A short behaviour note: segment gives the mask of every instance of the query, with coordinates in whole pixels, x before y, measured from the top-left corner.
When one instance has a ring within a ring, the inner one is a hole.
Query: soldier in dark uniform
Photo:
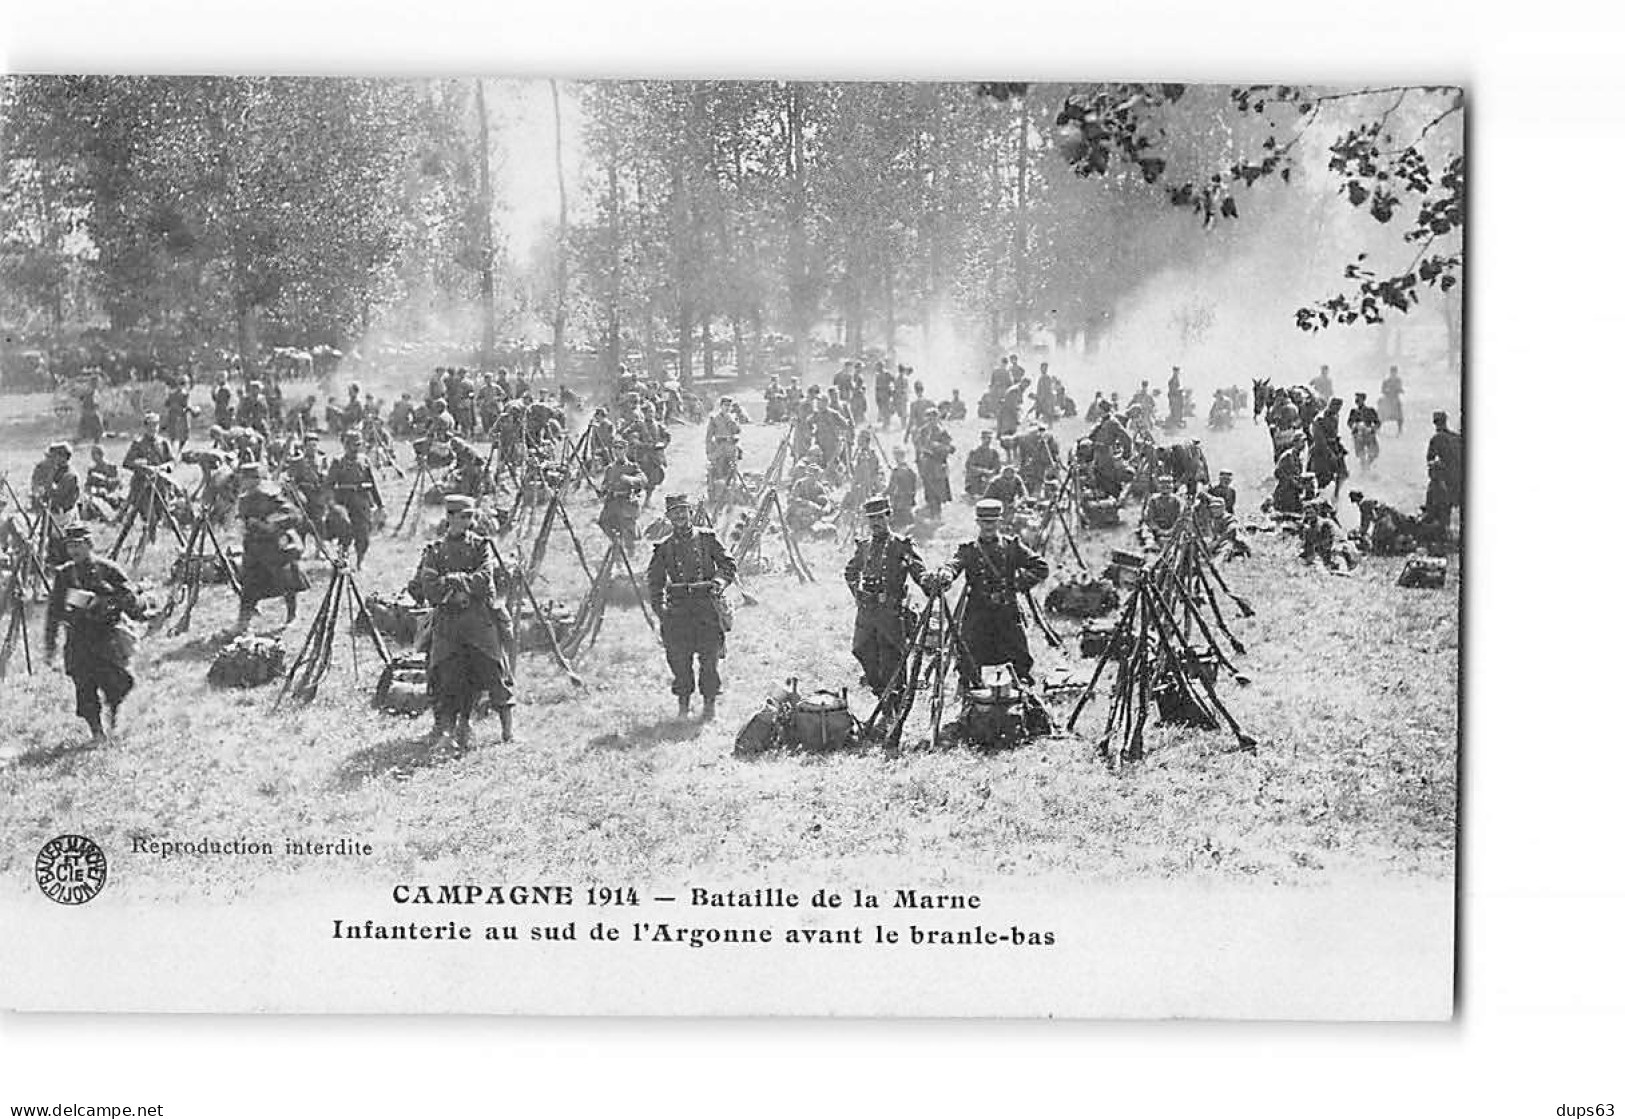
[[[848,508],[855,508],[884,489],[886,480],[886,469],[879,453],[875,447],[871,428],[863,428],[857,435],[853,456],[851,484],[848,493]]]
[[[121,505],[121,483],[118,465],[107,460],[105,450],[99,443],[91,447],[92,463],[86,470],[85,485],[86,504],[91,511],[88,515],[93,519],[114,520]]]
[[[870,538],[859,541],[843,575],[857,605],[851,652],[862,667],[865,685],[878,697],[885,692],[902,661],[909,636],[911,614],[907,605],[907,589],[909,581],[920,587],[925,576],[925,567],[910,538],[891,533],[891,507],[887,499],[877,496],[862,506],[870,528]]]
[[[886,494],[891,504],[896,525],[905,526],[914,523],[914,508],[918,496],[919,480],[915,471],[907,462],[905,452],[899,448],[894,452],[896,465],[892,470],[887,481]]]
[[[999,502],[1004,512],[1006,522],[1013,515],[1019,505],[1029,497],[1029,492],[1014,463],[1005,463],[983,489],[982,498]]]
[[[236,421],[239,426],[255,430],[263,437],[268,438],[270,431],[269,421],[270,411],[269,403],[263,394],[263,384],[257,380],[248,382],[245,394],[239,402]]]
[[[914,431],[914,443],[916,450],[916,463],[928,515],[933,518],[939,517],[943,505],[952,500],[950,475],[948,461],[954,450],[953,440],[940,423],[935,408],[927,408],[921,425]]]
[[[1397,366],[1390,366],[1388,375],[1380,385],[1379,412],[1383,420],[1392,419],[1396,422],[1396,433],[1402,435],[1404,421],[1402,397],[1404,391],[1403,382],[1398,372]]]
[[[75,684],[77,715],[86,721],[96,742],[105,738],[102,716],[105,704],[108,730],[115,724],[118,708],[135,685],[129,670],[132,640],[117,628],[121,618],[140,616],[139,604],[125,572],[116,564],[93,554],[90,531],[85,525],[73,525],[63,533],[68,561],[55,569],[46,623],[45,655],[48,662],[54,658],[59,632],[64,624],[68,630],[63,667]]]
[[[656,545],[647,572],[648,590],[661,620],[661,638],[673,677],[672,692],[677,698],[679,715],[687,715],[696,683],[694,661],[698,661],[698,687],[704,700],[703,719],[714,718],[716,697],[722,687],[717,662],[725,653],[725,633],[720,596],[736,574],[736,562],[711,530],[692,526],[692,511],[687,495],[668,495],[664,508],[674,531]]]
[[[1174,490],[1174,478],[1166,473],[1156,477],[1156,492],[1148,498],[1142,510],[1141,525],[1142,539],[1149,544],[1160,544],[1165,536],[1174,529],[1185,510],[1185,504]]]
[[[165,397],[164,408],[166,435],[177,448],[184,448],[190,436],[191,420],[196,411],[190,404],[191,380],[183,374]]]
[[[362,435],[355,431],[346,431],[343,436],[344,454],[328,466],[324,482],[336,508],[344,510],[345,530],[340,536],[341,543],[352,543],[356,569],[361,567],[370,545],[373,518],[384,506],[371,465],[362,454]]]
[[[217,374],[215,387],[211,396],[214,415],[213,425],[223,428],[228,428],[234,425],[235,421],[231,390],[226,372]]]
[[[647,478],[630,457],[629,448],[624,440],[616,438],[613,443],[614,459],[605,471],[601,486],[604,496],[604,504],[597,522],[600,528],[613,539],[619,539],[624,547],[631,548],[637,539],[637,519],[641,506],[643,492],[648,486]]]
[[[1089,436],[1092,452],[1096,487],[1108,497],[1115,498],[1120,495],[1123,485],[1134,474],[1125,461],[1133,452],[1133,440],[1114,414],[1110,406],[1106,405],[1102,410],[1102,418]]]
[[[48,564],[58,565],[67,561],[67,553],[62,532],[68,521],[76,517],[81,495],[80,481],[71,466],[72,447],[64,441],[50,443],[44,458],[32,469],[30,491],[38,515],[44,518],[47,545],[45,559]]]
[[[264,478],[262,464],[250,461],[240,464],[237,471],[240,489],[238,512],[243,525],[242,561],[240,575],[242,594],[236,632],[242,633],[248,630],[259,602],[267,598],[282,597],[286,611],[285,625],[292,622],[296,615],[298,594],[311,586],[298,563],[302,552],[298,532],[303,517],[274,481]]]
[[[983,430],[980,435],[980,443],[967,454],[965,465],[964,488],[967,495],[974,498],[981,497],[987,485],[1001,470],[1003,463],[1001,452],[992,442],[992,431]]]
[[[76,438],[80,441],[96,443],[105,436],[105,424],[97,401],[95,387],[90,387],[81,398],[81,410],[78,422]]]
[[[1439,465],[1439,480],[1445,488],[1449,508],[1458,508],[1462,503],[1463,459],[1462,435],[1449,430],[1447,412],[1435,411],[1432,417],[1434,430],[1427,447],[1426,460],[1430,466],[1437,461]]]
[[[147,413],[143,419],[143,431],[128,447],[123,462],[124,468],[132,470],[129,500],[139,509],[144,509],[152,486],[160,486],[159,496],[162,497],[162,483],[155,481],[151,473],[173,462],[175,457],[169,441],[159,434],[159,416],[155,413]]]
[[[995,500],[982,500],[975,505],[978,538],[961,544],[947,564],[930,578],[929,588],[938,591],[944,590],[962,573],[966,579],[966,595],[960,625],[959,671],[963,687],[975,685],[982,665],[1009,663],[1022,681],[1031,684],[1033,661],[1028,645],[1019,604],[1021,595],[1043,581],[1050,574],[1048,562],[1016,538],[999,532],[1003,506]]]
[[[1302,450],[1305,440],[1301,431],[1296,431],[1278,457],[1273,472],[1275,487],[1272,497],[1272,507],[1275,512],[1297,514],[1303,511],[1304,492],[1303,481],[1304,476]]]
[[[429,644],[428,685],[434,708],[436,745],[452,734],[460,747],[469,745],[472,709],[481,693],[489,693],[491,707],[499,713],[503,741],[512,741],[513,684],[504,637],[508,622],[496,596],[497,561],[493,544],[486,538],[471,531],[476,501],[471,496],[456,494],[446,497],[446,535],[426,545],[411,586],[434,607]]]
[[[1310,446],[1308,462],[1309,469],[1314,473],[1319,488],[1335,483],[1333,500],[1340,498],[1342,485],[1349,475],[1346,463],[1347,452],[1339,436],[1338,430],[1342,403],[1341,398],[1333,397],[1323,411],[1318,414],[1310,424]]]
[[[301,527],[301,536],[312,533],[324,541],[327,535],[325,522],[328,505],[325,483],[327,464],[319,446],[319,436],[309,433],[303,439],[300,453],[287,461],[287,479],[299,499],[306,521]]]
[[[1354,403],[1347,416],[1347,425],[1350,430],[1356,456],[1364,468],[1368,468],[1377,458],[1380,452],[1378,437],[1381,421],[1377,410],[1369,405],[1364,392],[1356,392]]]

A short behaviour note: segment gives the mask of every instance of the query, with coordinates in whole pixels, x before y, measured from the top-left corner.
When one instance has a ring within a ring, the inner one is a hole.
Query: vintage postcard
[[[1454,1011],[1463,485],[1464,91],[1456,86],[115,76],[14,74],[0,90],[0,776],[0,1007],[41,1010],[1439,1020]]]

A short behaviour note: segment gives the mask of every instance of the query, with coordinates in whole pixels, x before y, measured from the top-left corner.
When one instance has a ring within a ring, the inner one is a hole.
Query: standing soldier
[[[139,603],[124,571],[115,563],[94,555],[89,527],[77,523],[63,533],[68,561],[55,570],[47,618],[44,649],[47,661],[54,659],[60,628],[66,623],[68,634],[64,652],[64,668],[76,687],[76,714],[86,721],[96,742],[105,738],[102,716],[105,701],[108,729],[113,729],[119,707],[135,684],[128,668],[133,646],[132,639],[119,625],[120,619],[140,617]]]
[[[886,493],[898,525],[906,526],[914,523],[914,507],[918,497],[919,480],[915,470],[908,465],[904,449],[899,448],[894,451],[896,464],[888,479]]]
[[[1462,436],[1448,428],[1448,417],[1445,411],[1435,411],[1432,416],[1434,430],[1427,447],[1426,460],[1430,469],[1430,480],[1434,475],[1433,465],[1437,464],[1437,484],[1443,487],[1442,500],[1447,500],[1445,522],[1448,527],[1449,510],[1462,506],[1463,458]],[[1434,483],[1430,481],[1430,489],[1434,488]]]
[[[1383,422],[1391,419],[1396,422],[1396,434],[1402,435],[1404,422],[1402,398],[1404,391],[1403,382],[1399,375],[1397,365],[1393,365],[1380,386],[1379,413]]]
[[[1310,383],[1310,387],[1323,400],[1329,400],[1334,395],[1334,387],[1328,365],[1322,364],[1319,368],[1319,373]]]
[[[286,612],[284,625],[291,624],[296,615],[298,594],[311,586],[298,563],[302,552],[298,530],[303,518],[276,483],[264,477],[262,464],[254,460],[241,463],[237,470],[241,494],[237,508],[243,525],[242,563],[240,572],[241,600],[236,633],[247,633],[259,602],[267,598],[282,597]]]
[[[1350,430],[1356,456],[1362,467],[1367,469],[1376,460],[1380,452],[1378,438],[1381,422],[1378,412],[1367,403],[1367,393],[1357,392],[1347,418],[1347,424]]]
[[[879,453],[875,447],[872,429],[866,427],[858,432],[854,448],[848,508],[856,508],[884,489],[886,469]]]
[[[1318,489],[1335,482],[1333,501],[1340,499],[1342,483],[1349,477],[1346,462],[1347,453],[1338,434],[1342,400],[1333,396],[1325,409],[1318,414],[1310,424],[1310,443],[1308,467],[1315,474]]]
[[[435,714],[435,745],[441,745],[450,734],[461,747],[470,744],[470,717],[479,695],[488,691],[491,706],[499,715],[503,742],[512,741],[512,679],[504,638],[506,619],[496,599],[496,559],[494,547],[487,538],[471,531],[476,499],[458,494],[446,497],[446,535],[426,545],[411,585],[435,608],[430,629],[428,683]]]
[[[214,425],[225,429],[234,426],[235,421],[231,390],[226,373],[222,371],[216,374],[216,382],[212,395],[214,415]]]
[[[369,547],[375,512],[382,512],[384,506],[371,465],[362,454],[362,434],[352,430],[343,434],[344,455],[327,466],[325,484],[336,507],[344,510],[348,523],[348,542],[353,544],[355,566],[359,571]]]
[[[903,659],[909,636],[910,612],[907,605],[908,581],[920,587],[926,571],[911,539],[891,533],[891,504],[882,496],[866,501],[863,508],[871,532],[868,540],[860,540],[843,574],[857,606],[851,652],[862,667],[864,682],[877,697],[883,697]],[[892,702],[900,698],[900,693],[893,691]]]
[[[944,591],[962,572],[967,583],[960,627],[959,671],[963,688],[976,685],[981,666],[1009,663],[1021,681],[1031,684],[1033,659],[1029,650],[1020,607],[1020,597],[1049,576],[1049,563],[1015,537],[999,532],[1003,506],[998,500],[981,500],[975,506],[978,537],[960,545],[951,560],[931,578],[931,590]]]
[[[287,478],[297,496],[305,516],[305,522],[300,535],[310,532],[325,541],[326,537],[325,517],[327,509],[327,500],[324,487],[327,464],[320,450],[319,437],[315,433],[305,435],[299,454],[290,458],[287,463]]]
[[[173,462],[175,457],[169,442],[159,432],[159,416],[155,413],[147,413],[143,419],[143,431],[127,448],[122,465],[133,472],[128,500],[139,509],[145,509],[151,487],[160,486],[158,497],[163,498],[161,483],[154,478],[152,472],[159,470]],[[156,525],[149,525],[147,531],[153,531]]]
[[[617,436],[613,442],[614,459],[606,470],[602,482],[604,502],[598,521],[600,528],[613,539],[619,540],[624,547],[631,548],[637,540],[637,521],[643,491],[647,488],[648,480],[631,458],[628,443]]]
[[[673,677],[672,692],[677,698],[679,716],[687,716],[696,683],[694,661],[698,660],[698,686],[704,701],[702,719],[714,718],[716,698],[722,686],[716,662],[726,653],[721,594],[736,575],[736,564],[712,530],[692,527],[692,508],[685,494],[666,497],[666,516],[672,525],[672,533],[656,545],[647,573],[648,590],[661,620],[661,638]]]
[[[66,562],[68,557],[63,534],[69,520],[76,517],[81,495],[80,481],[71,466],[72,448],[67,442],[58,441],[49,445],[45,457],[35,467],[31,475],[30,490],[38,514],[43,518],[46,546],[45,563],[56,565]]]
[[[164,409],[166,435],[177,448],[183,448],[189,439],[191,420],[197,411],[190,403],[191,380],[183,373],[175,383],[165,398]]]
[[[940,423],[935,408],[927,408],[921,425],[913,431],[916,450],[916,463],[928,515],[933,518],[939,517],[943,505],[952,500],[950,474],[948,461],[955,448],[952,439]]]
[[[81,410],[78,422],[76,438],[80,441],[95,443],[100,441],[105,435],[105,423],[98,404],[95,387],[93,385],[85,391],[81,399]]]
[[[256,380],[247,384],[246,391],[239,403],[237,411],[237,424],[242,427],[253,429],[263,437],[268,438],[270,433],[269,418],[269,404],[263,393],[263,384]]]

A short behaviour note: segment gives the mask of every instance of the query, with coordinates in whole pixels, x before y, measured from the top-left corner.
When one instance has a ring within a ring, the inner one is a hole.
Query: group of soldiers
[[[99,737],[129,690],[127,641],[103,638],[142,609],[123,570],[92,548],[90,530],[73,511],[128,516],[155,532],[157,507],[190,506],[196,515],[242,522],[239,632],[250,628],[258,603],[280,597],[289,624],[310,581],[301,563],[312,536],[329,557],[361,568],[385,510],[366,431],[371,424],[412,440],[420,466],[444,469],[446,522],[423,551],[407,591],[433,610],[427,641],[437,737],[467,743],[476,697],[488,695],[507,739],[513,732],[512,622],[502,609],[502,556],[476,519],[498,496],[525,488],[538,465],[549,486],[579,470],[603,498],[599,527],[630,552],[639,538],[637,519],[664,484],[671,423],[693,414],[689,403],[623,371],[610,404],[595,410],[578,433],[569,432],[571,399],[511,376],[446,368],[431,375],[422,406],[403,393],[385,425],[378,401],[354,385],[327,424],[341,429],[342,454],[327,458],[313,422],[274,420],[269,392],[253,381],[238,396],[220,379],[209,445],[190,448],[190,404],[147,416],[123,459],[129,490],[99,444],[82,488],[67,443],[52,444],[31,481],[35,507],[52,516],[45,540],[53,570],[47,647],[65,625],[80,714]],[[1197,442],[1159,446],[1156,430],[1178,430],[1192,414],[1191,397],[1172,371],[1167,419],[1157,422],[1157,394],[1143,381],[1125,408],[1097,393],[1085,416],[1089,433],[1064,454],[1049,426],[1077,409],[1045,364],[1032,379],[1013,354],[993,368],[977,410],[993,423],[964,455],[962,494],[973,502],[977,532],[935,570],[927,569],[908,530],[937,520],[952,498],[950,421],[966,418],[959,392],[935,402],[912,367],[847,361],[828,387],[768,384],[765,420],[789,423],[786,494],[798,528],[845,510],[864,523],[844,573],[856,607],[851,649],[867,687],[889,705],[915,621],[909,587],[933,599],[965,579],[958,664],[963,685],[972,686],[980,666],[1005,663],[1030,684],[1033,663],[1021,605],[1051,569],[1020,533],[1014,514],[1033,503],[1056,500],[1064,479],[1083,500],[1143,499],[1138,528],[1153,547],[1189,514],[1217,541],[1246,548],[1236,531],[1236,492],[1230,470],[1211,480]],[[739,573],[728,547],[688,495],[668,493],[662,507],[669,531],[654,545],[645,576],[680,715],[690,715],[697,690],[703,719],[714,718],[731,615],[723,594]],[[1384,420],[1358,393],[1345,421],[1328,384],[1312,386],[1313,408],[1289,391],[1271,399],[1266,419],[1282,441],[1273,506],[1314,519],[1313,492],[1348,479],[1339,430],[1346,421],[1358,450]],[[1362,514],[1359,536],[1375,549],[1397,547],[1461,501],[1461,442],[1440,413],[1429,446],[1430,498],[1421,518],[1408,517],[1357,490],[1349,495]],[[709,506],[730,486],[743,486],[740,438],[748,417],[738,402],[724,395],[704,422]],[[188,494],[171,476],[180,460],[198,465],[203,480]],[[1212,412],[1233,421],[1236,390],[1219,390]],[[887,463],[881,440],[895,418],[901,440]],[[1383,397],[1396,401],[1402,388],[1384,381]]]

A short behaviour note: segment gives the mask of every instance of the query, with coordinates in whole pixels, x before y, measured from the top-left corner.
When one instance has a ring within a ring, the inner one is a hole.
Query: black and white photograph
[[[1465,424],[1462,411],[1467,91],[1455,85],[17,75],[3,84],[4,365],[0,385],[5,551],[0,740],[9,926],[51,929],[38,958],[91,951],[98,937],[250,922],[285,954],[257,962],[220,950],[230,984],[177,992],[136,976],[75,986],[56,967],[9,979],[13,1004],[66,1009],[422,1009],[595,1012],[1443,1019],[1452,1009]],[[519,954],[544,955],[555,980],[468,989],[451,978]],[[970,958],[986,981],[915,989],[831,977],[920,976]],[[1139,944],[1133,963],[1106,969],[1092,946],[1119,937]],[[394,999],[375,985],[402,966],[428,972]],[[601,988],[604,966],[648,976],[637,990]]]

